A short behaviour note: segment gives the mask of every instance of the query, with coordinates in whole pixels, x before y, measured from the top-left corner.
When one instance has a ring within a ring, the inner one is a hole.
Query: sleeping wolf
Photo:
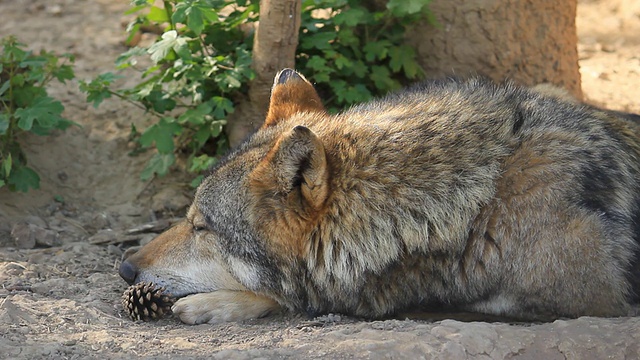
[[[262,316],[282,308],[312,315],[333,312],[377,319],[401,311],[444,307],[529,320],[582,316],[618,316],[627,314],[640,293],[640,128],[632,116],[596,109],[559,95],[510,85],[497,85],[480,79],[427,82],[350,109],[338,115],[327,115],[313,86],[297,72],[285,68],[276,77],[264,126],[218,164],[198,189],[185,221],[164,233],[121,264],[120,275],[128,282],[154,281],[179,299],[172,310],[186,323],[233,321]]]

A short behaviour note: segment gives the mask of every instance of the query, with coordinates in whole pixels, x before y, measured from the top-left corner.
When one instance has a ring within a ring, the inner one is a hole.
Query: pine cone
[[[121,300],[124,310],[134,321],[139,320],[147,321],[160,319],[166,314],[171,313],[171,308],[175,301],[172,297],[164,293],[165,287],[158,287],[151,282],[146,283],[139,283],[131,286],[124,292]]]

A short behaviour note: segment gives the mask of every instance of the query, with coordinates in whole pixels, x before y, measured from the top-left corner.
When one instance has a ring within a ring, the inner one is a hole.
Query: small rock
[[[603,72],[601,73],[600,73],[598,77],[599,79],[609,81],[610,79],[610,77],[608,73],[604,72]]]
[[[96,231],[108,228],[111,226],[111,220],[107,213],[100,213],[93,216],[92,216],[90,220],[89,219],[86,225],[87,229],[91,230]]]
[[[104,229],[106,230],[101,230],[96,233],[95,235],[91,236],[88,240],[90,244],[105,244],[114,242],[117,240],[118,234],[114,231],[110,229]]]
[[[46,12],[52,15],[58,16],[59,15],[62,13],[62,7],[59,5],[58,4],[54,4],[54,5],[49,6],[46,8]]]
[[[42,226],[34,223],[47,225],[42,219],[35,217],[30,217],[26,219],[31,222],[24,221],[17,223],[12,227],[11,235],[17,247],[23,249],[32,249],[37,245],[46,247],[59,246],[58,233],[52,230],[46,229]]]
[[[13,239],[16,246],[21,249],[31,249],[35,247],[36,243],[36,239],[32,229],[37,226],[24,223],[21,222],[14,225],[11,232],[11,236]]]
[[[29,215],[24,218],[22,222],[29,224],[32,224],[38,226],[42,228],[48,228],[47,222],[43,219],[40,217],[32,215]]]
[[[123,250],[116,246],[112,244],[109,244],[107,248],[108,253],[111,255],[115,255],[119,257],[121,257],[123,253]]]
[[[616,46],[612,44],[602,44],[601,49],[603,52],[612,53],[617,51]]]
[[[33,232],[35,237],[36,245],[47,247],[59,246],[60,242],[58,237],[58,233],[54,231],[38,227],[34,227]]]

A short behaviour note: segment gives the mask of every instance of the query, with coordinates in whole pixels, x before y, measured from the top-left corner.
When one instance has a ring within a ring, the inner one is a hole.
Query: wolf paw
[[[246,291],[219,290],[209,293],[202,293],[191,295],[180,299],[172,306],[172,312],[179,317],[182,322],[189,324],[197,324],[208,323],[213,324],[227,322],[240,321],[248,319],[263,317],[279,310],[280,306],[274,300]]]

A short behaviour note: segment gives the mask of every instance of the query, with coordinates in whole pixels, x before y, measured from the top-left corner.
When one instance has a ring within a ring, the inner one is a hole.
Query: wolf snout
[[[134,264],[127,260],[126,260],[121,263],[121,264],[119,268],[119,274],[128,284],[133,285],[139,273],[139,269]]]

